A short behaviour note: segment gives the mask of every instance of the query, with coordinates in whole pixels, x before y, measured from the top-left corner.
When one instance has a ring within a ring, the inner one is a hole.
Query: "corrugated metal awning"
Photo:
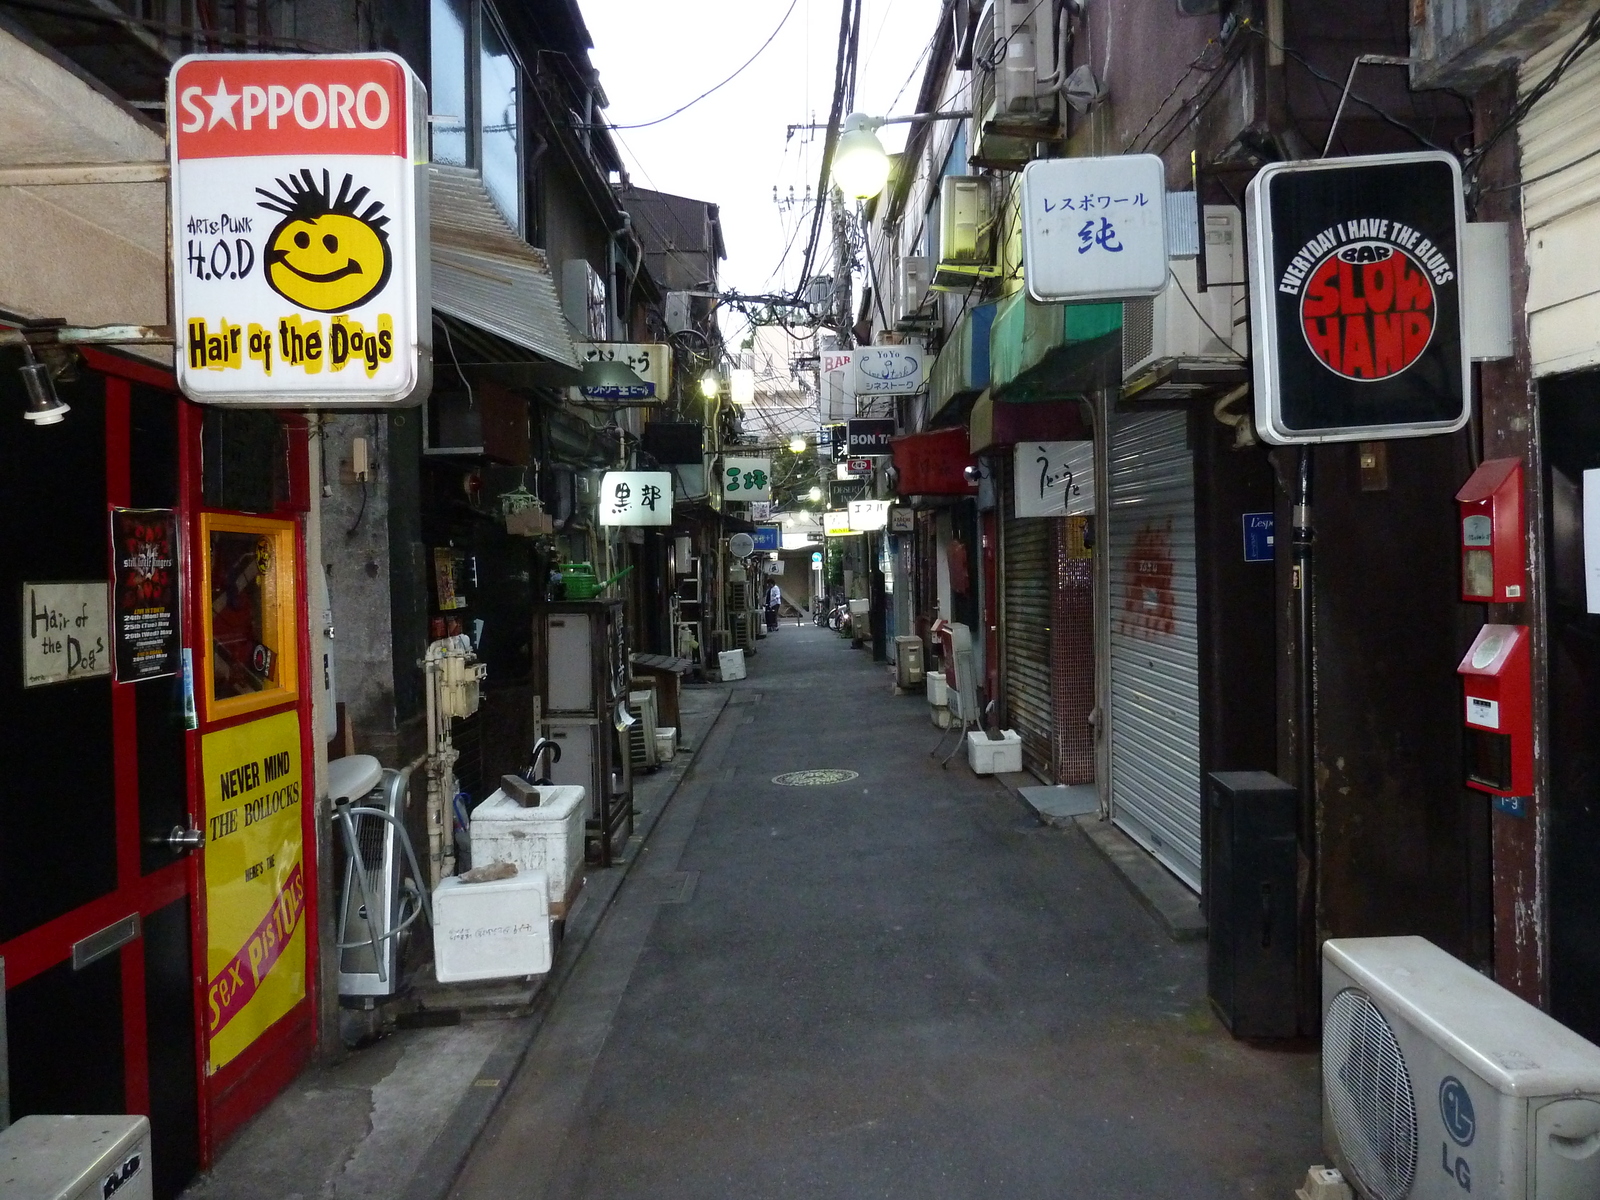
[[[526,243],[499,213],[476,170],[434,165],[429,168],[429,190],[433,308],[482,328],[554,362],[576,369],[579,363],[544,252]]]
[[[158,177],[148,181],[0,186],[0,310],[28,319],[61,318],[74,325],[161,325],[167,321],[166,181]],[[41,48],[0,28],[0,131],[0,166],[19,167],[52,164],[161,164],[167,156],[163,134],[146,118],[111,97]],[[141,346],[134,352],[170,365],[169,347]]]

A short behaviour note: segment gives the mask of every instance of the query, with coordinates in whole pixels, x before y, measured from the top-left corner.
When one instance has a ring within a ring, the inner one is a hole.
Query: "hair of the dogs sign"
[[[1274,164],[1260,172],[1247,191],[1252,290],[1252,334],[1258,428],[1269,442],[1292,443],[1426,435],[1456,430],[1466,421],[1468,366],[1461,328],[1460,233],[1463,217],[1458,166],[1450,155],[1431,153]]]
[[[173,132],[173,273],[177,318],[179,383],[191,398],[210,403],[312,407],[421,402],[431,375],[426,208],[426,99],[418,81],[397,55],[311,56],[193,55],[178,61],[169,79],[169,127]]]

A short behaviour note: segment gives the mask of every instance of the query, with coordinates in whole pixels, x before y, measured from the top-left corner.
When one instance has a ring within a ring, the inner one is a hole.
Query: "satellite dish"
[[[746,558],[755,551],[755,543],[753,538],[750,534],[743,532],[737,532],[730,537],[728,543],[730,552],[737,558]]]

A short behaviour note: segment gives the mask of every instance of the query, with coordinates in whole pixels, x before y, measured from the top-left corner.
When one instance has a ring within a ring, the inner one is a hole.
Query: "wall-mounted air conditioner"
[[[1227,206],[1206,206],[1203,236],[1207,289],[1200,292],[1196,258],[1171,258],[1168,286],[1154,297],[1123,301],[1123,379],[1129,384],[1168,362],[1212,362],[1242,366],[1248,353],[1247,294],[1243,284],[1242,217],[1238,209]]]
[[[562,278],[561,301],[564,315],[580,340],[602,341],[610,339],[609,310],[605,278],[586,259],[571,259],[562,262]]]
[[[1600,1049],[1419,936],[1330,940],[1323,947],[1323,1105],[1325,1142],[1340,1170],[1366,1200],[1575,1200],[1600,1196]]]
[[[931,262],[927,256],[903,256],[899,263],[899,311],[902,319],[910,317],[921,309],[927,297],[931,282]]]
[[[669,334],[676,334],[692,327],[694,323],[692,305],[693,298],[688,292],[674,291],[667,294],[663,308],[663,317]]]
[[[1068,14],[1059,5],[1031,0],[989,0],[981,13],[973,44],[973,65],[976,126],[972,161],[981,165],[1016,169],[1035,155],[1036,143],[1060,138],[1059,87],[1063,81],[1057,65],[1066,48]]]
[[[976,279],[997,275],[993,179],[986,176],[952,176],[940,180],[940,224],[939,259],[934,274],[933,287],[945,290],[967,290]]]

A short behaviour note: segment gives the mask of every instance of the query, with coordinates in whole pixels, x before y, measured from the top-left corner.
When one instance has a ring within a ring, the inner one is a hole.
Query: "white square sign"
[[[1165,286],[1168,275],[1168,248],[1165,215],[1165,167],[1156,155],[1126,155],[1100,158],[1078,157],[1033,160],[1023,171],[1023,211],[1024,275],[1029,296],[1040,302],[1077,301],[1155,295]]]
[[[771,501],[771,460],[765,457],[742,457],[724,456],[722,470],[723,494],[725,499],[738,502]]]
[[[426,210],[426,96],[419,82],[398,55],[353,56],[190,55],[173,65],[167,98],[172,176],[172,245],[178,381],[186,396],[205,403],[291,407],[419,404],[431,383],[431,311]]]
[[[1057,442],[1024,442],[1016,445],[1013,471],[1015,510],[1016,517],[1093,516],[1095,505],[1093,459],[1093,443],[1089,441],[1061,441]]]
[[[920,343],[859,347],[854,350],[854,392],[857,397],[877,395],[892,396],[918,394],[926,384],[929,366],[928,357]]]
[[[601,526],[666,526],[672,523],[673,478],[671,472],[641,472],[611,471],[603,475],[598,501],[598,515]]]

